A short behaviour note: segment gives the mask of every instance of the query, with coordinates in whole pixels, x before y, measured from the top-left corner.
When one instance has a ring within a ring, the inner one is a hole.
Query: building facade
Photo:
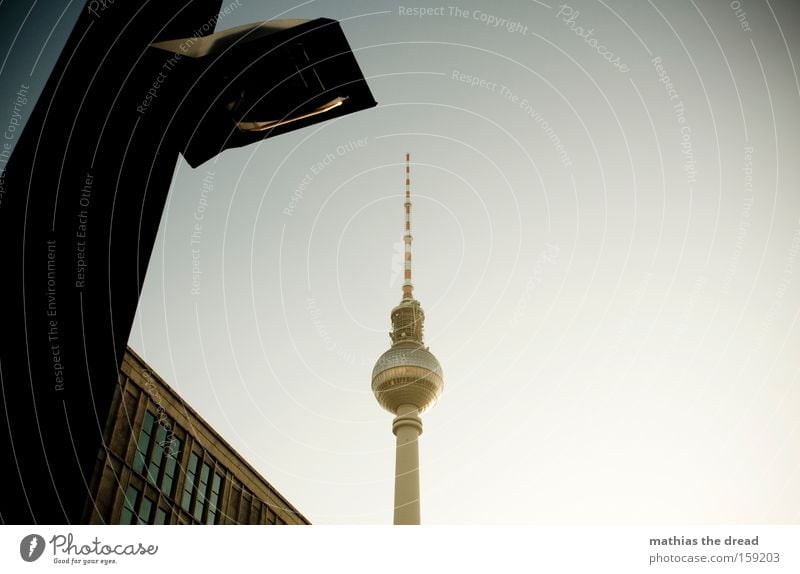
[[[99,451],[83,516],[86,524],[309,524],[308,520],[282,496],[134,352],[128,348],[122,363],[109,417],[104,430],[104,444]]]

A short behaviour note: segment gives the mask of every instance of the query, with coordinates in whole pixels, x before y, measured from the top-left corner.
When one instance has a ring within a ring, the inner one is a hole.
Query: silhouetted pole
[[[178,155],[195,167],[224,150],[376,105],[337,22],[325,19],[268,23],[205,38],[214,28],[221,0],[153,0],[146,2],[89,3],[73,31],[18,142],[0,182],[0,246],[4,268],[0,288],[3,340],[0,350],[0,443],[4,473],[0,518],[5,523],[78,523],[85,514],[86,496],[98,456],[118,374]]]

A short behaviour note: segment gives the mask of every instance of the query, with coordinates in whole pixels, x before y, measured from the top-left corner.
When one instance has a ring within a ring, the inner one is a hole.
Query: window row
[[[225,470],[211,459],[192,450],[184,467],[181,463],[183,442],[175,434],[172,421],[157,418],[149,408],[145,414],[136,446],[133,471],[141,475],[171,500],[180,501],[180,506],[198,522],[208,524],[218,524],[220,498],[222,493]],[[153,506],[153,501],[143,495],[135,488],[129,486],[121,519],[123,524],[150,523],[149,509]],[[184,477],[180,498],[174,493],[178,482],[178,473],[182,470]]]
[[[185,511],[178,515],[179,522],[194,522],[204,524],[217,524],[221,522],[245,524],[286,524],[268,503],[260,499],[235,480],[230,484],[230,498],[225,509],[224,521],[221,508],[226,470],[204,452],[187,449],[183,452],[185,444],[176,434],[176,428],[181,436],[185,436],[183,431],[161,413],[160,418],[148,408],[145,413],[139,434],[132,466],[133,470],[162,494],[154,500],[137,487],[141,483],[134,481],[127,488],[120,518],[121,524],[168,524],[172,509]],[[158,506],[159,498],[168,510]]]
[[[172,497],[176,478],[176,469],[179,465],[182,443],[180,439],[160,421],[157,423],[155,415],[147,409],[137,444],[137,448],[133,464],[133,470],[138,473],[144,474],[149,481],[156,486],[168,497]]]
[[[287,523],[279,516],[278,516],[270,504],[262,500],[243,487],[238,484],[234,483],[231,488],[230,499],[227,509],[227,519],[231,522],[242,524],[257,524],[280,525]]]
[[[218,471],[213,469],[213,462],[204,462],[198,454],[192,452],[186,469],[186,473],[181,500],[181,507],[192,515],[196,521],[207,524],[216,524],[219,516],[219,504],[223,481],[222,468]]]
[[[130,484],[127,489],[120,517],[120,524],[130,525],[131,524],[151,524],[162,525],[167,523],[167,511],[157,506],[157,502],[147,496],[141,491]]]

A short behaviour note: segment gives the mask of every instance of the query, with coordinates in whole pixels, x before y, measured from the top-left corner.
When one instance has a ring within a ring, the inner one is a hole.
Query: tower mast
[[[406,174],[405,185],[405,223],[404,246],[404,271],[403,294],[403,299],[413,299],[412,268],[412,242],[413,238],[411,234],[411,210],[410,179],[410,153],[406,153],[406,163],[405,170]]]

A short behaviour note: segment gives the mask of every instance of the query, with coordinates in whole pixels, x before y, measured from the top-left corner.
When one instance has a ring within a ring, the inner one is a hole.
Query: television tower
[[[420,524],[419,454],[418,440],[423,428],[420,414],[437,400],[443,390],[443,374],[439,362],[423,343],[424,313],[418,300],[414,299],[411,268],[412,254],[410,177],[410,154],[406,153],[406,166],[404,256],[404,279],[402,287],[403,296],[401,302],[391,310],[392,330],[390,334],[392,345],[376,362],[372,375],[372,389],[380,405],[395,416],[392,427],[393,432],[396,436],[396,457],[394,511],[394,524]]]

